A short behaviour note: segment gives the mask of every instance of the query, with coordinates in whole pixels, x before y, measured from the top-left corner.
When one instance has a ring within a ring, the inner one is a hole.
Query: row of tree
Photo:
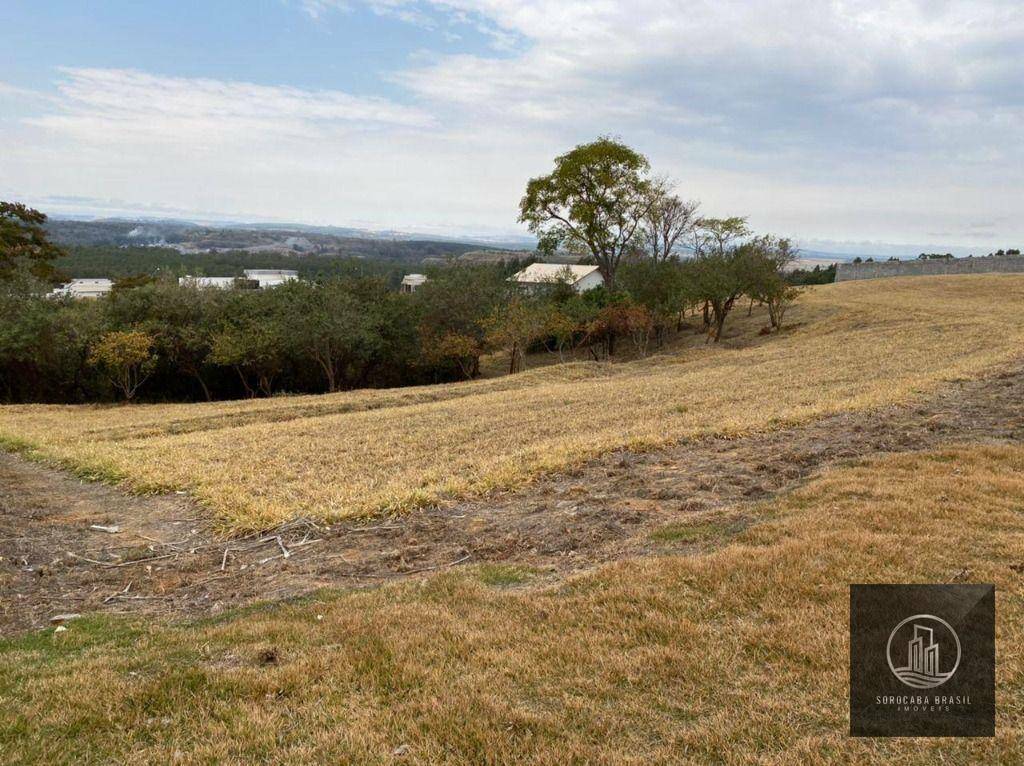
[[[530,180],[520,206],[520,217],[539,238],[541,252],[572,253],[597,265],[605,285],[579,296],[565,280],[527,293],[509,280],[509,268],[456,265],[432,270],[430,281],[410,296],[396,292],[389,276],[345,273],[291,283],[268,291],[195,289],[166,278],[121,279],[111,296],[94,302],[46,297],[53,259],[61,253],[45,237],[43,215],[17,204],[0,203],[0,383],[0,396],[9,401],[88,401],[111,397],[164,399],[225,398],[443,381],[478,376],[483,354],[506,352],[510,373],[524,368],[528,352],[545,350],[564,358],[577,348],[596,358],[615,354],[618,343],[629,343],[641,356],[695,316],[711,343],[720,340],[728,317],[742,297],[766,306],[771,329],[779,329],[798,290],[785,277],[797,254],[787,239],[753,235],[742,217],[714,218],[698,216],[699,204],[675,196],[668,181],[651,177],[647,159],[620,143],[603,137],[556,158],[554,173]]]
[[[600,288],[579,295],[565,282],[540,291],[524,292],[497,266],[453,266],[436,270],[427,283],[411,295],[395,292],[382,277],[334,278],[320,282],[296,281],[267,291],[199,289],[163,279],[116,289],[106,298],[90,301],[47,297],[48,285],[22,275],[0,283],[0,397],[7,401],[92,401],[112,397],[188,400],[270,395],[280,391],[319,392],[370,386],[393,386],[471,378],[479,374],[482,355],[506,352],[510,373],[523,369],[528,352],[545,350],[564,359],[577,350],[598,359],[615,353],[617,341],[626,343],[640,356],[692,322],[706,327],[710,338],[720,338],[726,318],[742,294],[767,305],[772,327],[780,327],[795,289],[777,278],[777,264],[791,256],[786,241],[763,237],[709,259],[628,261],[619,271],[616,291]]]

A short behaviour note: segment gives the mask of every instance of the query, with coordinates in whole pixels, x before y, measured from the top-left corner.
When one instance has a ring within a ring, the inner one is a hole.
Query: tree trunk
[[[255,398],[255,391],[249,384],[245,375],[240,367],[236,366],[235,369],[242,383],[245,393],[246,391],[247,398]]]
[[[212,396],[210,391],[208,387],[200,373],[196,372],[192,374],[199,384],[203,392],[206,402],[212,402]]]

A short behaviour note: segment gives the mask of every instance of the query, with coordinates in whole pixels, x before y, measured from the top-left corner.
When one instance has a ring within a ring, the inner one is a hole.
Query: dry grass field
[[[93,614],[52,629],[0,640],[0,764],[48,763],[671,764],[1024,763],[1024,452],[1014,407],[995,408],[990,431],[964,432],[920,450],[829,463],[796,490],[682,518],[651,533],[655,552],[562,576],[481,557],[450,571],[416,574],[380,587],[338,590],[181,621]],[[302,513],[334,517],[405,509],[420,503],[516,484],[620,446],[650,447],[704,434],[754,433],[823,415],[911,401],[925,429],[950,406],[969,419],[979,406],[953,396],[931,411],[916,401],[952,379],[975,377],[1020,360],[1024,347],[1024,278],[999,276],[846,283],[810,290],[792,313],[794,328],[778,336],[757,336],[760,319],[737,316],[730,344],[717,349],[686,342],[662,357],[615,365],[575,364],[460,385],[202,405],[0,408],[0,440],[30,455],[138,489],[169,486],[189,489],[230,526],[244,528]],[[992,739],[855,739],[847,736],[848,585],[852,582],[994,582],[997,589],[997,736]],[[147,599],[147,570],[134,567],[123,578]],[[1017,377],[992,378],[1016,403]],[[736,512],[745,524],[714,523]]]
[[[793,328],[779,336],[757,337],[753,330],[730,347],[689,346],[681,351],[624,364],[577,363],[534,370],[516,376],[455,385],[197,405],[89,406],[21,406],[0,408],[0,440],[35,457],[57,462],[90,477],[119,480],[135,490],[186,489],[237,530],[272,524],[296,515],[333,518],[389,512],[520,483],[619,447],[649,448],[692,436],[748,432],[831,413],[903,401],[933,389],[944,380],[973,375],[1006,361],[1024,348],[1024,279],[1013,276],[971,276],[852,282],[810,289],[789,316]]]
[[[651,557],[617,563],[552,586],[530,586],[530,575],[472,568],[362,592],[339,593],[176,627],[95,617],[75,622],[64,634],[46,631],[0,643],[0,762],[190,763],[530,764],[823,763],[959,764],[1024,762],[1024,618],[1019,570],[1024,559],[1024,447],[967,446],[874,459],[831,471],[795,492],[755,508],[761,522],[727,543],[700,555]],[[959,579],[997,584],[997,735],[994,739],[868,740],[847,738],[847,585],[852,582],[940,582]]]

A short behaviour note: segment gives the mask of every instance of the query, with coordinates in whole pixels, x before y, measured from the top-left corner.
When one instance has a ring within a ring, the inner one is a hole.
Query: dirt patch
[[[327,586],[363,586],[465,564],[506,563],[541,576],[557,576],[625,556],[704,549],[727,539],[750,523],[749,504],[793,487],[824,467],[877,453],[925,449],[953,442],[1024,442],[1024,367],[988,379],[953,383],[926,401],[914,405],[824,418],[809,424],[738,439],[709,438],[645,454],[614,452],[572,473],[540,481],[520,490],[421,511],[372,525],[321,525],[300,518],[278,529],[231,540],[220,539],[209,524],[207,514],[184,495],[134,497],[108,486],[86,483],[11,455],[0,456],[0,633],[45,626],[56,615],[96,611],[203,616],[256,601],[286,598]]]

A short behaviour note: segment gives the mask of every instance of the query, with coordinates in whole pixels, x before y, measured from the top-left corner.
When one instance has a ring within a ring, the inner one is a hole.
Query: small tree
[[[453,331],[449,331],[439,335],[428,335],[423,337],[424,345],[422,351],[424,358],[432,364],[447,363],[454,364],[464,379],[469,380],[479,374],[479,359],[484,350],[481,341],[473,336]]]
[[[647,178],[649,163],[645,157],[621,143],[609,138],[600,138],[592,143],[580,145],[555,159],[555,169],[551,174],[531,179],[520,203],[520,219],[539,237],[539,249],[552,252],[561,247],[588,255],[598,267],[608,289],[614,290],[616,273],[623,256],[634,246],[639,230],[653,202],[652,185]]]
[[[549,311],[546,318],[544,329],[544,333],[554,345],[554,349],[557,353],[560,361],[565,362],[565,352],[567,348],[571,349],[574,341],[580,329],[578,323],[561,307],[554,304]]]
[[[709,341],[719,342],[725,322],[737,299],[749,289],[752,280],[750,250],[746,245],[730,247],[721,251],[715,247],[687,261],[684,265],[687,287],[696,301],[704,303],[704,319]]]
[[[620,276],[620,285],[633,300],[647,309],[654,324],[654,332],[659,344],[670,326],[680,326],[683,312],[692,299],[688,294],[682,264],[675,259],[659,261],[645,259],[624,264]]]
[[[343,386],[347,387],[357,371],[363,369],[366,361],[379,351],[383,343],[377,324],[377,313],[372,306],[365,304],[348,289],[349,285],[339,280],[332,280],[322,285],[297,282],[279,288],[279,297],[288,304],[286,325],[288,334],[296,349],[312,358],[321,369],[329,392],[334,392]]]
[[[249,398],[261,393],[269,397],[273,393],[275,380],[283,371],[289,359],[290,344],[282,315],[282,300],[275,294],[280,287],[273,290],[255,292],[240,290],[229,293],[224,307],[223,324],[213,337],[209,362],[231,367],[235,370]]]
[[[697,220],[693,228],[694,236],[694,250],[697,255],[705,255],[714,254],[720,256],[724,256],[727,250],[740,239],[749,236],[751,232],[744,217],[733,216],[726,218],[701,218]]]
[[[126,401],[133,399],[138,389],[152,373],[157,360],[153,352],[153,338],[147,334],[139,331],[114,331],[105,334],[91,350],[90,362],[104,372],[110,381],[121,393]]]
[[[623,335],[630,338],[639,356],[646,356],[649,344],[656,327],[653,315],[646,307],[629,300],[622,300],[614,303],[604,308],[599,315],[599,320],[603,322],[608,331],[617,335]]]
[[[549,309],[547,305],[524,296],[513,296],[507,303],[499,307],[485,324],[489,344],[507,351],[510,357],[509,372],[511,375],[525,367],[525,354],[531,345],[544,337],[548,326]]]
[[[770,325],[776,331],[781,330],[785,314],[789,307],[800,294],[800,290],[786,281],[785,272],[796,260],[798,252],[792,245],[790,240],[769,235],[754,238],[747,246],[747,265],[749,278],[748,293],[752,299],[764,304],[768,308]]]
[[[662,262],[674,257],[678,246],[684,239],[692,236],[697,223],[696,212],[700,203],[693,200],[685,201],[670,192],[670,183],[664,179],[652,185],[650,204],[641,228],[642,240],[646,251],[653,261]]]
[[[479,357],[483,353],[486,333],[485,322],[504,303],[513,289],[502,269],[490,266],[475,266],[457,265],[439,271],[410,297],[416,306],[419,325],[418,331],[423,359],[428,364],[443,364],[456,369],[463,377],[470,378],[479,374]]]

